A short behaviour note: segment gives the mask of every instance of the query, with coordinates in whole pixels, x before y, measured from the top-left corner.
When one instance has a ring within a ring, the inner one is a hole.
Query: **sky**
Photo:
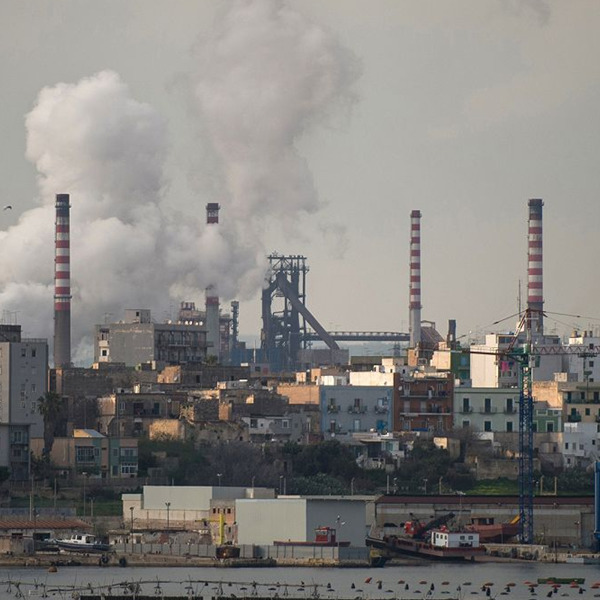
[[[0,76],[3,80],[0,119],[0,201],[14,208],[0,212],[0,307],[5,322],[19,320],[27,337],[52,337],[54,193],[71,193],[72,235],[73,332],[76,362],[88,358],[94,323],[121,318],[126,307],[149,307],[158,321],[173,315],[183,299],[203,306],[205,286],[214,285],[224,304],[240,299],[240,333],[256,336],[260,329],[260,294],[268,253],[303,254],[308,258],[307,305],[324,327],[333,330],[407,331],[410,210],[422,211],[422,315],[445,334],[448,319],[457,319],[458,334],[471,338],[488,331],[514,328],[514,319],[492,324],[518,311],[519,280],[526,299],[527,199],[544,199],[544,285],[547,331],[600,326],[599,236],[600,74],[600,5],[597,1],[505,0],[294,0],[240,0],[231,2],[135,0],[24,0],[0,3]],[[218,201],[222,208],[219,230],[204,225],[205,203]]]

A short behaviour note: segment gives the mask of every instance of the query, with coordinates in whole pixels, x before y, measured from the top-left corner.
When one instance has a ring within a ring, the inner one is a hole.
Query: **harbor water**
[[[79,566],[61,567],[54,574],[43,568],[0,568],[0,598],[27,597],[54,597],[71,598],[93,593],[107,596],[128,593],[132,591],[159,598],[171,596],[201,596],[206,600],[215,597],[238,598],[318,598],[359,600],[364,599],[390,599],[395,598],[436,600],[505,598],[509,600],[524,600],[578,598],[582,600],[600,597],[600,565],[522,562],[501,563],[483,562],[474,564],[438,563],[412,566],[392,565],[381,568],[308,568],[302,567],[246,568],[88,567]],[[560,578],[564,580],[560,587],[538,582],[541,578]],[[568,582],[580,577],[586,581],[579,585]]]

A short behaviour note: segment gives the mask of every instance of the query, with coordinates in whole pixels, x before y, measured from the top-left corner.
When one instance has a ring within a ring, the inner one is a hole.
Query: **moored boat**
[[[110,548],[109,544],[103,543],[96,539],[95,535],[76,533],[69,538],[55,540],[60,551],[84,553],[102,553],[109,552]]]

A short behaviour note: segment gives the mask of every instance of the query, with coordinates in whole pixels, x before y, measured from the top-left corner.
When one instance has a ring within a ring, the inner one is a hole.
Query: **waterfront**
[[[246,597],[315,598],[315,591],[322,598],[346,598],[387,599],[392,598],[441,600],[457,598],[474,600],[507,596],[506,600],[528,600],[553,596],[557,598],[587,598],[600,597],[600,589],[592,588],[593,584],[600,581],[600,567],[596,565],[564,564],[543,564],[532,562],[493,563],[487,562],[474,564],[438,563],[412,566],[402,565],[379,568],[307,568],[303,567],[251,568],[225,568],[203,567],[181,568],[145,567],[60,567],[55,574],[44,568],[0,568],[0,598],[27,596],[71,597],[73,589],[115,594],[122,593],[126,584],[139,584],[141,592],[159,597],[163,594],[184,596],[194,594],[208,598],[219,596],[242,598]],[[554,592],[548,584],[531,587],[538,579],[547,577],[566,578],[585,578],[585,583],[579,588],[564,584]]]

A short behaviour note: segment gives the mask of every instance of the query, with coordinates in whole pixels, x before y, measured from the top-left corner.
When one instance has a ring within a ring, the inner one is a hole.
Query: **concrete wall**
[[[256,544],[271,545],[275,540],[308,541],[314,538],[314,530],[312,538],[307,538],[307,527],[306,500],[299,498],[295,499],[249,500],[236,500],[236,517],[238,525],[238,544]]]

